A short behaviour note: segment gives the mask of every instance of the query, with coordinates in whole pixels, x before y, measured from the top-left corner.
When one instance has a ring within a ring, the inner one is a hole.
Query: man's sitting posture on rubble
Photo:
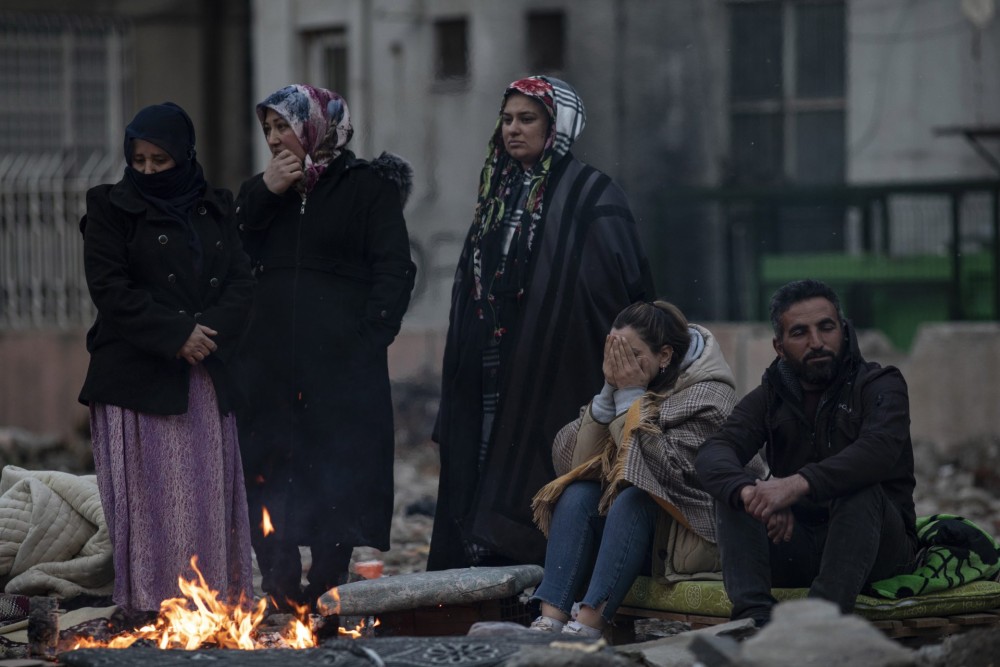
[[[706,490],[716,498],[719,543],[726,591],[733,604],[732,619],[752,618],[759,627],[768,621],[775,602],[770,587],[809,587],[809,595],[837,603],[848,614],[865,584],[898,574],[912,564],[916,549],[913,455],[910,437],[907,386],[899,370],[863,360],[852,328],[843,317],[838,297],[825,283],[805,279],[782,286],[771,299],[770,316],[775,335],[773,345],[778,357],[764,373],[761,385],[740,401],[721,429],[700,447],[695,467]],[[766,480],[754,480],[743,466],[762,448],[771,473]]]

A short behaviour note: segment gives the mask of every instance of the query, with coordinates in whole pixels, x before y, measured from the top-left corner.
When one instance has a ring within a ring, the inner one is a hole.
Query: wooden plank
[[[1000,624],[1000,615],[992,613],[986,613],[979,612],[973,613],[958,614],[948,617],[951,621],[960,625],[989,625]]]
[[[949,624],[948,618],[942,617],[917,617],[915,618],[903,619],[902,622],[905,626],[916,629],[931,628],[938,628],[943,627]]]
[[[687,617],[689,623],[693,624],[698,624],[702,626],[713,626],[728,622],[729,618],[725,617],[697,615],[689,614]]]
[[[628,616],[634,616],[644,618],[655,618],[663,620],[670,620],[687,622],[688,618],[688,614],[682,613],[623,606],[618,608],[616,613]]]

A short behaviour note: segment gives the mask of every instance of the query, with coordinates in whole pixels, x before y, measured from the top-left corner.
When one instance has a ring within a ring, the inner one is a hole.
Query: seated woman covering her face
[[[208,585],[232,603],[253,598],[249,523],[234,410],[236,390],[229,368],[234,349],[247,321],[253,299],[253,279],[237,233],[231,192],[209,186],[195,157],[193,123],[176,104],[165,103],[142,108],[124,131],[125,172],[118,184],[97,186],[88,192],[86,214],[79,225],[84,236],[84,263],[88,287],[98,314],[86,340],[91,362],[79,400],[89,405],[94,458],[100,495],[112,542],[115,575],[114,602],[132,612],[156,612],[164,599],[179,597],[178,576],[191,577],[189,561],[194,555]]]
[[[700,444],[720,427],[735,405],[735,379],[713,335],[705,328],[689,324],[679,308],[662,301],[632,304],[617,315],[604,345],[604,387],[584,410],[582,416],[558,432],[553,445],[553,463],[560,477],[542,488],[533,500],[536,523],[548,537],[543,580],[532,598],[541,603],[541,615],[530,625],[533,630],[597,637],[614,614],[638,575],[650,571],[652,554],[661,549],[653,542],[661,512],[666,512],[687,529],[713,546],[716,540],[713,499],[705,492],[692,486],[694,457]],[[577,621],[568,622],[574,601],[581,602]]]

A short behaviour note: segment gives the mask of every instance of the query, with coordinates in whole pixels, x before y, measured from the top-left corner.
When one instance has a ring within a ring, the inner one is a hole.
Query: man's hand
[[[275,194],[282,194],[303,177],[303,166],[301,162],[291,151],[284,149],[272,157],[264,171],[263,180],[268,190]]]
[[[756,519],[766,524],[773,515],[788,508],[809,492],[809,484],[799,473],[785,478],[772,478],[768,480],[759,480],[752,486],[748,485],[743,487],[740,492],[741,499],[747,512]]]
[[[794,523],[794,516],[790,509],[785,509],[771,515],[767,523],[767,533],[769,538],[776,544],[790,541],[793,533]]]

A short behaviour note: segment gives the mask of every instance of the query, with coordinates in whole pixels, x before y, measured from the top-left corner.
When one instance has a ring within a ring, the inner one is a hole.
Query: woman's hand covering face
[[[643,369],[640,358],[634,353],[627,340],[622,336],[611,334],[606,337],[603,366],[605,380],[616,389],[627,387],[648,387],[650,373],[647,369]]]

